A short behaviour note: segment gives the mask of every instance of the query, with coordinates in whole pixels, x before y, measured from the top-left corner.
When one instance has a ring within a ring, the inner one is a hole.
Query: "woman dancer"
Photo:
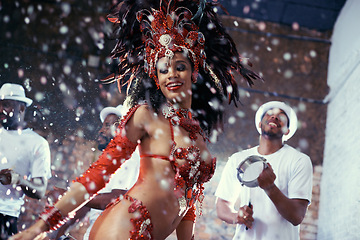
[[[113,57],[120,59],[119,73],[113,80],[122,84],[125,75],[130,75],[127,81],[130,109],[119,125],[117,134],[97,161],[81,176],[75,181],[70,189],[61,200],[44,211],[37,222],[28,229],[13,237],[13,239],[32,239],[42,232],[54,229],[76,208],[105,186],[111,174],[117,170],[139,145],[141,158],[140,175],[136,184],[123,196],[105,210],[95,223],[90,234],[90,239],[164,239],[175,230],[179,239],[192,239],[196,212],[200,212],[203,195],[203,183],[209,180],[214,173],[216,160],[211,155],[206,146],[207,137],[221,123],[223,111],[222,103],[225,96],[234,101],[238,100],[237,84],[229,71],[234,70],[240,72],[250,83],[259,76],[243,67],[233,41],[220,24],[211,4],[200,0],[188,1],[180,0],[139,2],[135,0],[125,0],[115,7],[116,13],[108,17],[116,26],[115,31],[118,41],[112,53]]]

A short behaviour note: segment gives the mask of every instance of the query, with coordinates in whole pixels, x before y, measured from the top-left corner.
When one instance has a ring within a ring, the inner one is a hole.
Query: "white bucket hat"
[[[32,99],[26,97],[25,95],[25,91],[23,87],[21,85],[12,83],[4,83],[0,89],[0,100],[14,100],[18,101],[25,102],[27,107],[31,105],[33,101]]]
[[[295,111],[289,106],[283,102],[277,101],[270,101],[260,106],[256,113],[255,118],[255,124],[258,131],[261,135],[261,127],[260,129],[259,124],[261,121],[263,116],[268,110],[276,108],[283,110],[287,116],[289,120],[289,133],[286,135],[284,135],[282,140],[285,141],[289,139],[293,136],[297,129],[298,124],[298,120]]]
[[[121,104],[116,107],[107,107],[103,109],[102,110],[100,113],[100,118],[101,122],[104,122],[105,118],[110,114],[114,114],[120,117],[123,115],[123,108],[124,108]]]

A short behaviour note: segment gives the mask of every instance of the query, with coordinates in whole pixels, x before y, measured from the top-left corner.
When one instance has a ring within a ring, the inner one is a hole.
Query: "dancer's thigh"
[[[130,235],[130,231],[132,230],[133,226],[130,220],[133,215],[128,212],[128,209],[131,203],[124,199],[123,200],[112,206],[106,209],[98,218],[95,222],[91,230],[90,235],[90,240],[98,240],[98,239],[102,240],[107,239],[111,240],[115,239],[120,240],[125,239],[129,239]]]

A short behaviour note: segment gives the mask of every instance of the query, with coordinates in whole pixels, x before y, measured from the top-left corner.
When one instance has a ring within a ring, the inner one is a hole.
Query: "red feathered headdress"
[[[218,19],[217,15],[213,9],[216,4],[207,2],[204,0],[124,0],[114,8],[114,14],[109,16],[109,20],[115,23],[116,28],[114,32],[118,41],[112,52],[112,57],[120,59],[118,75],[106,79],[106,81],[116,81],[126,84],[130,87],[133,79],[145,72],[158,83],[156,72],[156,62],[164,56],[170,58],[178,51],[186,52],[194,65],[194,73],[193,80],[195,80],[199,72],[206,81],[213,81],[218,91],[236,103],[238,97],[237,84],[231,72],[237,70],[248,82],[250,86],[254,80],[262,77],[244,67],[232,38],[228,35]],[[126,75],[130,75],[126,82],[122,82]]]
[[[143,40],[145,44],[145,70],[151,78],[155,79],[156,83],[158,84],[156,73],[156,64],[159,59],[166,56],[170,61],[176,52],[186,52],[188,56],[194,65],[194,74],[193,79],[196,79],[199,71],[199,66],[203,67],[206,59],[204,48],[205,39],[203,34],[198,31],[198,26],[190,20],[193,16],[189,9],[184,8],[180,8],[173,11],[165,13],[159,10],[145,11],[145,10],[138,12],[137,17],[138,21],[141,23],[140,28],[144,35]]]

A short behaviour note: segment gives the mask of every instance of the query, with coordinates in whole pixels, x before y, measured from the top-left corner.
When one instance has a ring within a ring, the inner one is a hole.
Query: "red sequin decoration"
[[[182,221],[190,221],[195,222],[196,218],[196,209],[194,205],[192,206],[190,206],[192,207],[188,209],[186,214],[185,215],[182,219]]]
[[[128,212],[131,213],[140,212],[139,217],[135,218],[131,218],[130,221],[133,223],[134,229],[130,231],[130,235],[131,235],[130,239],[135,240],[145,240],[152,239],[152,235],[153,227],[151,220],[150,213],[142,203],[140,200],[135,199],[128,195],[124,195],[124,198],[132,202],[128,209]]]
[[[56,230],[60,227],[65,223],[67,219],[61,215],[59,208],[58,210],[55,206],[46,206],[44,212],[40,214],[39,218],[45,221],[45,222],[48,226],[50,230]]]
[[[167,105],[167,109],[166,107],[163,111],[163,113],[165,117],[170,119],[172,125],[178,125],[185,129],[189,134],[189,138],[194,141],[197,140],[197,134],[204,136],[203,132],[198,121],[192,118],[192,115],[190,110],[186,109],[176,109],[171,105]]]

